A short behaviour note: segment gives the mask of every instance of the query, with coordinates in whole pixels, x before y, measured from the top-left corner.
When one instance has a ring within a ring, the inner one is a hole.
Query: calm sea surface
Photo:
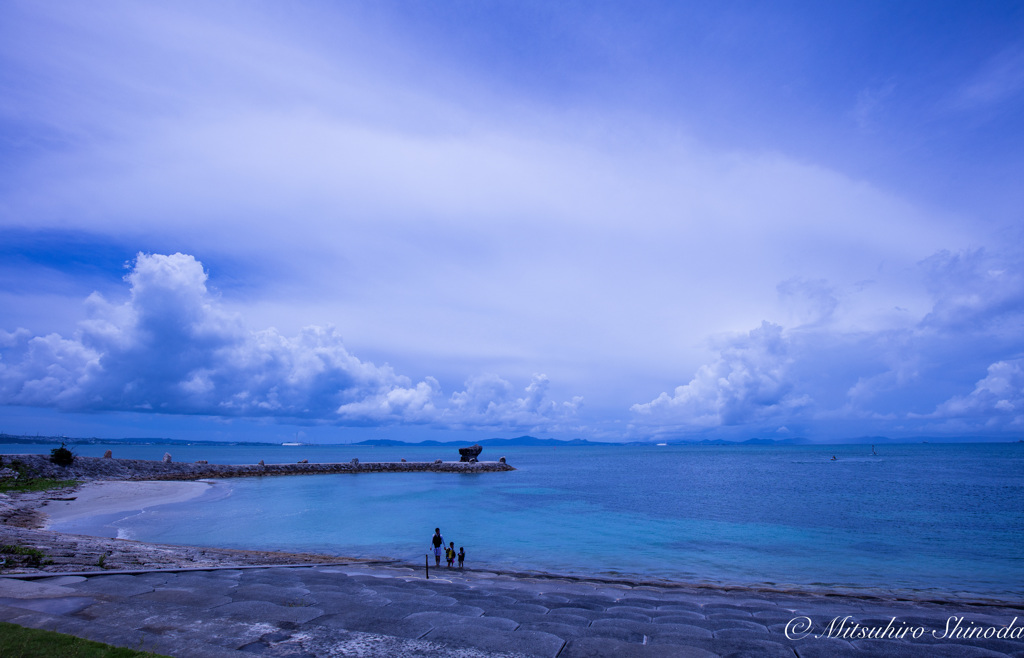
[[[125,517],[104,519],[105,526],[63,528],[157,542],[392,557],[422,562],[435,525],[456,547],[465,546],[468,566],[735,584],[960,592],[1020,600],[1024,591],[1024,443],[999,444],[928,444],[877,446],[873,457],[870,446],[728,446],[484,448],[484,460],[506,455],[516,472],[469,475],[418,473],[251,478],[223,480],[199,501],[158,507]],[[458,457],[453,447],[112,446],[116,457],[158,459],[169,450],[177,461],[208,460],[213,463],[312,462],[427,460]],[[46,452],[49,447],[0,445],[0,453]],[[110,446],[79,446],[77,454],[97,457]]]

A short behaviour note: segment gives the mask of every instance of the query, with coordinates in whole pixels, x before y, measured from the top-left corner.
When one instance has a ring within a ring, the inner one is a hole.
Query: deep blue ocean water
[[[947,594],[961,592],[1020,601],[1024,590],[1024,443],[881,445],[874,457],[869,446],[733,446],[485,447],[483,460],[505,455],[517,472],[468,475],[421,473],[248,478],[221,481],[199,501],[154,508],[122,518],[104,520],[108,526],[91,531],[153,542],[391,557],[422,563],[434,527],[439,525],[446,540],[467,548],[467,564],[513,571],[529,570],[723,584],[906,590]],[[453,447],[269,446],[112,446],[116,457],[158,459],[168,450],[176,461],[208,460],[214,463],[317,462],[457,459]],[[46,452],[49,447],[0,445],[0,453]],[[110,446],[77,446],[76,453],[97,457]]]

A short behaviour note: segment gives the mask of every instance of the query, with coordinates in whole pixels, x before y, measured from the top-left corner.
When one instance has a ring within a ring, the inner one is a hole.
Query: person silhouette
[[[440,563],[442,546],[444,546],[444,541],[441,535],[439,528],[435,528],[435,532],[431,540],[433,553],[435,557],[435,565],[439,567]]]

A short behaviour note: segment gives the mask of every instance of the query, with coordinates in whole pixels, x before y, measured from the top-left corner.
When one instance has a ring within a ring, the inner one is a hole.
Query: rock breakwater
[[[68,480],[189,480],[217,478],[344,473],[358,474],[369,473],[439,472],[454,473],[474,473],[512,471],[514,467],[501,462],[378,462],[308,463],[233,465],[108,458],[76,457],[70,466],[61,466],[51,463],[46,455],[4,455],[5,464],[20,462],[26,474],[31,476]]]

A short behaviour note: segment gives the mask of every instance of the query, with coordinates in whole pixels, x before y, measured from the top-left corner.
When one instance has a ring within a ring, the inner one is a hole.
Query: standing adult
[[[435,528],[435,532],[431,540],[433,551],[435,558],[435,565],[439,567],[440,563],[442,547],[444,546],[444,540],[440,532],[439,528]]]

